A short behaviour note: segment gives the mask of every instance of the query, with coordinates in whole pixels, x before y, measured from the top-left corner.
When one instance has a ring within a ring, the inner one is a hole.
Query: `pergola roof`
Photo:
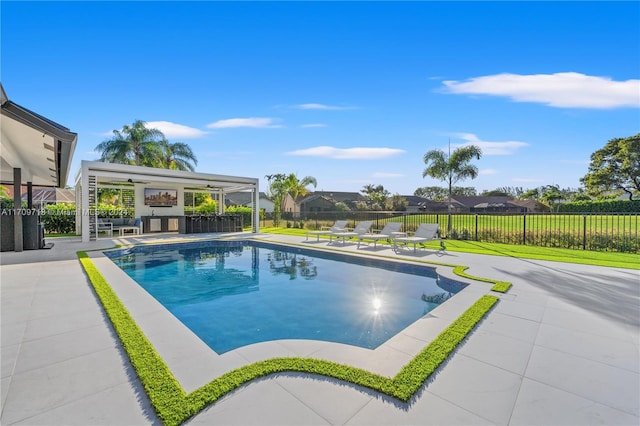
[[[76,177],[76,183],[81,178],[82,169],[87,169],[89,173],[96,176],[98,186],[121,186],[129,184],[143,184],[148,185],[166,183],[180,184],[188,191],[202,191],[206,192],[221,191],[225,193],[257,189],[259,180],[254,178],[211,174],[165,169],[99,162],[82,161],[82,166]]]
[[[0,82],[0,139],[1,143],[0,156],[0,183],[12,183],[14,178],[13,168],[21,168],[22,183],[30,182],[36,186],[63,187],[66,183],[73,154],[77,140],[77,134],[55,122],[10,101]]]

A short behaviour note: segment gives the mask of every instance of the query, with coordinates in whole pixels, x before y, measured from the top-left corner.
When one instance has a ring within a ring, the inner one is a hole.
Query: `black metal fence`
[[[448,239],[564,248],[599,251],[608,251],[634,253],[640,253],[640,213],[612,213],[608,214],[582,213],[503,213],[480,214],[470,213],[452,213],[450,227],[448,214],[444,212],[425,212],[349,211],[347,212],[319,212],[296,217],[290,215],[283,217],[281,226],[298,227],[309,229],[318,229],[322,226],[327,226],[340,219],[348,219],[350,227],[363,220],[373,220],[373,229],[381,229],[387,221],[402,221],[402,231],[413,232],[420,223],[439,223],[441,237]]]

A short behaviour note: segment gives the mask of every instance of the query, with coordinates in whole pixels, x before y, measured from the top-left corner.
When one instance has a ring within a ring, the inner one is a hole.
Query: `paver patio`
[[[333,249],[361,253],[466,265],[468,274],[513,282],[513,286],[447,362],[439,368],[410,404],[403,404],[363,388],[320,377],[297,374],[280,374],[251,382],[212,405],[187,422],[191,424],[284,425],[316,424],[381,425],[427,424],[592,425],[640,425],[640,271],[451,252],[418,251],[415,255],[409,249],[398,256],[388,249],[357,248],[355,243]],[[48,239],[56,244],[51,250],[2,253],[0,270],[1,290],[1,424],[62,425],[142,425],[159,423],[76,258],[76,251],[113,246],[112,239],[83,244],[77,239]],[[342,359],[385,370],[390,374],[421,345],[423,336],[406,333],[387,348],[367,362],[368,351],[315,342],[287,341],[253,345],[218,356],[139,289],[127,282],[98,252],[92,257],[188,393],[231,368],[249,363],[273,354],[291,354]],[[314,247],[326,246],[327,241],[304,241],[304,237],[259,234],[259,238]],[[456,303],[431,313],[427,322],[446,324],[456,316]],[[456,295],[458,305],[491,287],[472,281],[475,293]],[[179,236],[129,236],[122,241],[173,240]],[[439,267],[437,272],[452,277],[451,268]]]

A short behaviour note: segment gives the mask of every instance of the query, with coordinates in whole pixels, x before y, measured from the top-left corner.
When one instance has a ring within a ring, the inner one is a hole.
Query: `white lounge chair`
[[[352,231],[344,231],[332,232],[329,234],[330,238],[330,244],[335,236],[337,240],[338,239],[342,238],[342,242],[344,245],[346,237],[347,238],[359,237],[361,235],[369,232],[374,221],[360,221]]]
[[[111,237],[113,237],[113,223],[111,222],[105,222],[102,218],[98,218],[97,221],[96,228],[97,232],[96,233],[96,238],[100,232],[104,232],[106,236]]]
[[[306,235],[306,239],[308,240],[310,235],[316,235],[319,242],[320,235],[328,235],[332,232],[336,232],[345,231],[349,220],[338,220],[330,227],[321,227],[321,229],[316,231],[308,231]]]
[[[394,239],[394,249],[398,249],[397,248],[398,243],[404,243],[407,247],[409,244],[413,244],[415,253],[417,244],[428,242],[428,241],[439,240],[438,232],[439,224],[423,224],[425,223],[419,225],[415,232],[412,236],[398,237]],[[441,240],[440,244],[442,249],[446,248]]]
[[[358,236],[358,248],[360,247],[360,243],[364,240],[373,240],[375,249],[378,239],[385,239],[390,240],[396,237],[400,230],[402,223],[400,222],[388,222],[379,233],[366,233]]]

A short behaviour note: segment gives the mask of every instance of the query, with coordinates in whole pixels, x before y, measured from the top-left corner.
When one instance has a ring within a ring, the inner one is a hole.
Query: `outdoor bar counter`
[[[241,232],[243,228],[243,219],[242,215],[191,215],[187,216],[142,216],[143,230],[144,233],[167,232],[177,231],[182,234],[223,232]]]

